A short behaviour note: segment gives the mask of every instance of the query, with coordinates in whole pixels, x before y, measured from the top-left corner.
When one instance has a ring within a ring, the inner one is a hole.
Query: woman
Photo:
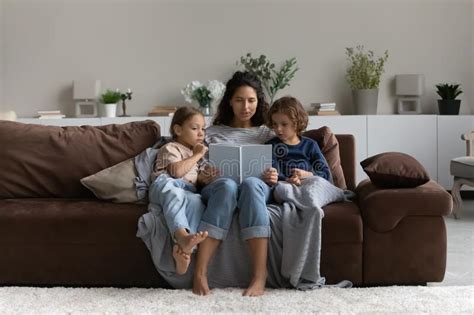
[[[252,266],[252,278],[248,287],[244,292],[243,296],[258,296],[263,294],[267,276],[267,251],[270,234],[270,220],[266,205],[271,195],[269,186],[276,183],[278,178],[276,170],[270,169],[264,172],[261,179],[252,177],[243,181],[240,187],[231,179],[218,177],[216,169],[209,168],[207,172],[201,172],[197,182],[205,185],[201,192],[202,199],[207,205],[202,217],[198,231],[208,231],[208,237],[200,244],[194,271],[193,292],[199,295],[207,295],[210,291],[207,279],[207,271],[209,263],[219,245],[225,238],[230,227],[234,211],[239,208],[240,237],[248,243]],[[273,132],[264,125],[268,107],[260,81],[253,75],[247,72],[236,72],[227,83],[225,93],[218,107],[213,126],[209,127],[206,131],[206,143],[233,143],[244,144],[263,143],[274,136]]]

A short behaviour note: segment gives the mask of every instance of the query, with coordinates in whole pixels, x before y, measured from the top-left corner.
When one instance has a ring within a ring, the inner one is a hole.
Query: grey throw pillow
[[[83,185],[93,192],[97,198],[110,201],[117,203],[134,203],[139,201],[137,195],[134,181],[137,174],[134,162],[134,158],[131,158],[84,178],[80,180]]]

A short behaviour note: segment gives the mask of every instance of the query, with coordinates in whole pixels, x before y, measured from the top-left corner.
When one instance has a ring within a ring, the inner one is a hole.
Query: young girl
[[[201,232],[196,232],[198,226],[201,219],[201,214],[198,210],[193,213],[186,213],[187,205],[187,194],[196,192],[196,185],[200,162],[207,151],[207,147],[203,145],[205,130],[205,122],[203,114],[193,107],[180,107],[175,113],[171,123],[170,130],[173,140],[160,148],[157,154],[153,175],[154,179],[150,189],[149,198],[151,203],[159,205],[162,210],[169,230],[176,244],[173,247],[173,257],[175,261],[177,274],[185,274],[188,268],[191,254],[195,246],[204,240],[207,236],[207,231]]]
[[[301,135],[306,128],[308,123],[308,116],[301,103],[294,97],[287,96],[281,98],[274,102],[268,113],[268,124],[274,131],[277,136],[266,142],[273,145],[273,161],[272,165],[278,174],[278,180],[297,185],[301,185],[302,180],[307,177],[318,175],[330,181],[330,172],[329,167],[317,143],[313,140],[307,137]],[[278,202],[278,196],[274,196]]]

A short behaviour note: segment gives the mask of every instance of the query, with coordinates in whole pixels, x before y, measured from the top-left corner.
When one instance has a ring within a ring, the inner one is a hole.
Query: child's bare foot
[[[266,281],[266,276],[257,276],[252,279],[250,284],[248,288],[244,291],[242,295],[245,296],[262,296],[264,293]]]
[[[195,273],[193,280],[193,293],[197,295],[207,295],[211,292],[208,285],[207,276],[200,276],[196,274]]]
[[[200,231],[202,232],[198,232],[195,234],[189,234],[185,236],[176,236],[176,240],[178,244],[182,251],[188,254],[191,254],[194,247],[196,245],[200,243],[205,239],[207,238],[209,232],[205,231],[204,232]]]
[[[173,248],[173,257],[175,261],[176,267],[176,273],[180,275],[185,274],[189,266],[191,259],[191,258],[190,254],[184,252],[178,245],[174,245]]]

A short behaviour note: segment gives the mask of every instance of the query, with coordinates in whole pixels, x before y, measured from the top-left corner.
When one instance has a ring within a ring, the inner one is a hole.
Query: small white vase
[[[116,117],[117,105],[118,104],[114,103],[112,104],[104,104],[104,111],[105,117]]]

